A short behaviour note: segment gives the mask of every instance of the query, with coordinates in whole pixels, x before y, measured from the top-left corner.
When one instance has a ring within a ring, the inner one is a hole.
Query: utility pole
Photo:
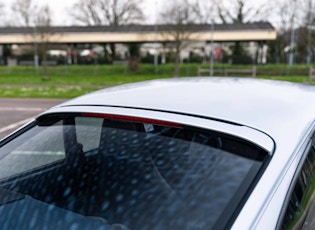
[[[33,34],[34,38],[34,65],[37,70],[39,65],[38,55],[38,51],[37,36],[37,29],[35,24],[34,27],[34,32],[33,30],[34,36]]]
[[[158,33],[157,35],[158,30],[157,21],[157,0],[155,2],[155,29],[154,27],[155,35],[155,46],[154,61],[155,70],[155,74],[157,74],[158,70],[158,44],[157,39]]]
[[[294,54],[295,38],[295,33],[294,22],[296,21],[294,21],[296,14],[296,8],[297,4],[296,4],[297,2],[298,1],[294,0],[293,11],[291,17],[291,26],[290,43],[290,47],[289,56],[288,65],[291,66],[293,65],[294,59]]]

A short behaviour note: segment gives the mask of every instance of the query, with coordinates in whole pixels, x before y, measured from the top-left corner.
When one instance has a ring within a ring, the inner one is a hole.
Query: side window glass
[[[38,126],[34,127],[29,131],[19,137],[12,143],[10,143],[5,146],[1,148],[0,155],[1,159],[0,164],[0,172],[1,178],[3,178],[11,176],[37,168],[61,160],[65,158],[65,154],[63,136],[63,131],[62,122],[59,122],[49,127],[45,126]]]
[[[99,147],[101,133],[103,121],[104,120],[100,118],[80,117],[76,117],[75,120],[76,127],[77,139],[78,143],[82,144],[83,146],[83,151],[86,152],[95,149]]]
[[[315,222],[313,221],[315,218],[315,204],[314,200],[315,190],[315,151],[313,145],[309,151],[301,170],[295,183],[293,191],[289,199],[289,203],[287,208],[285,214],[281,227],[281,229],[315,229]]]

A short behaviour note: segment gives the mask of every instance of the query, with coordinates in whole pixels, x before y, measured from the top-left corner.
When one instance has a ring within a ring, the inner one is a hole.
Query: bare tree
[[[303,5],[304,0],[291,0],[283,1],[279,0],[274,2],[274,11],[275,15],[274,16],[279,23],[278,26],[278,39],[277,43],[279,46],[277,47],[279,56],[284,60],[287,59],[288,65],[292,65],[294,60],[296,45],[296,35],[297,29],[301,24],[303,20],[301,16],[303,13],[301,9]]]
[[[51,42],[50,39],[53,34],[52,27],[52,11],[48,5],[44,5],[40,7],[35,6],[32,0],[15,0],[11,6],[13,12],[16,19],[16,24],[20,26],[27,27],[29,28],[29,33],[26,39],[29,39],[29,43],[34,43],[34,63],[37,68],[38,64],[38,53],[41,58],[42,62],[43,80],[48,80],[47,67],[47,51]]]
[[[34,20],[36,31],[34,38],[37,41],[35,41],[38,45],[40,55],[42,59],[43,80],[48,80],[47,69],[47,51],[49,47],[50,43],[50,38],[53,33],[51,26],[52,22],[52,12],[48,5],[46,5],[39,8],[39,9]]]
[[[85,25],[119,25],[132,23],[137,22],[143,19],[144,15],[140,6],[143,0],[78,0],[72,7],[71,15],[74,20]]]
[[[299,6],[303,5],[303,0],[291,0],[283,1],[279,0],[274,3],[274,11],[275,15],[274,15],[279,23],[278,28],[280,32],[285,31],[291,29],[292,26],[295,27],[301,24],[302,20],[301,16],[301,12],[296,6],[300,5]]]
[[[305,3],[306,8],[305,13],[304,20],[303,24],[305,29],[307,32],[307,36],[305,36],[307,41],[305,42],[302,41],[302,44],[307,44],[305,49],[306,53],[306,62],[307,64],[311,64],[312,62],[313,51],[312,32],[314,29],[315,20],[314,16],[315,4],[314,0],[307,0]]]
[[[3,4],[4,0],[0,0],[0,24],[1,26],[6,25],[10,25],[10,22],[6,21],[5,15],[6,16],[5,5],[4,2]]]
[[[192,9],[197,16],[198,14],[198,16],[195,23],[206,24],[210,24],[217,20],[219,18],[218,14],[216,10],[216,5],[214,1],[200,0],[195,0],[195,2],[193,2]]]
[[[29,28],[27,35],[26,34],[25,39],[29,41],[29,43],[34,43],[33,50],[30,45],[27,45],[23,46],[26,52],[30,52],[28,53],[34,52],[34,65],[37,69],[38,67],[38,52],[37,45],[35,37],[36,28],[35,23],[35,16],[37,13],[37,7],[33,4],[32,0],[16,0],[12,3],[11,7],[12,13],[12,17],[16,20],[10,20],[13,21],[13,26],[19,26]]]
[[[74,20],[82,24],[91,26],[94,25],[110,25],[115,26],[134,23],[140,21],[144,19],[144,15],[140,6],[143,0],[78,0],[72,7],[71,15]],[[116,55],[115,44],[111,44],[110,48],[112,58],[115,58]]]
[[[249,23],[249,22],[265,20],[270,12],[270,4],[267,3],[271,0],[265,0],[258,4],[257,1],[247,0],[215,0],[214,3],[219,21],[223,23]],[[244,48],[241,42],[236,42],[232,47],[232,55],[233,63],[248,63],[252,62],[251,58],[247,51]]]
[[[315,22],[314,17],[315,4],[314,0],[292,0],[282,1],[278,0],[277,4],[274,6],[276,15],[275,16],[279,22],[278,29],[278,37],[277,41],[282,45],[278,47],[278,55],[283,57],[287,57],[288,64],[292,65],[294,61],[304,62],[311,63],[313,46],[312,37]]]
[[[14,14],[15,20],[14,20],[17,25],[22,26],[30,27],[33,21],[34,13],[36,11],[36,7],[32,5],[32,0],[14,0],[16,1],[12,3],[11,8]]]
[[[179,77],[179,73],[180,55],[182,50],[187,47],[189,39],[190,41],[192,34],[190,29],[197,20],[200,14],[198,4],[194,4],[188,1],[189,0],[185,0],[180,2],[176,1],[169,3],[168,2],[168,6],[164,8],[163,13],[161,13],[161,21],[167,25],[165,29],[166,31],[162,32],[164,36],[168,37],[170,41],[175,52],[175,58],[174,77]]]
[[[141,2],[142,4],[142,0],[102,0],[104,1],[99,1],[99,4],[101,9],[104,14],[104,20],[105,24],[114,25],[118,25],[131,23],[138,22],[143,19],[144,19],[144,15],[141,8],[140,7]]]
[[[101,25],[102,21],[99,8],[98,6],[99,2],[99,0],[78,0],[73,6],[70,12],[70,14],[74,19],[75,21],[89,26],[96,25]]]
[[[270,0],[266,0],[259,4],[257,1],[247,0],[231,0],[227,1],[221,0],[216,0],[214,4],[216,5],[218,15],[220,19],[223,23],[227,23],[236,22],[243,23],[265,19],[268,14],[270,11],[270,4],[267,2]]]

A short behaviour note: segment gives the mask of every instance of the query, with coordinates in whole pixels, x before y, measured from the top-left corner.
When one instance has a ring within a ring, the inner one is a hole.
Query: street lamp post
[[[312,26],[313,17],[312,13],[313,1],[310,1],[309,9],[310,8],[309,16],[308,21],[309,19],[309,26],[307,27],[308,31],[308,37],[307,54],[307,63],[309,66],[312,62],[312,50],[311,46],[312,42],[311,43],[312,37],[312,30],[314,30],[314,26]]]
[[[214,54],[213,50],[214,44],[214,22],[212,19],[211,26],[211,43],[210,58],[210,70],[209,75],[210,77],[213,76],[214,72],[213,70],[214,60]]]
[[[296,10],[297,2],[298,1],[294,0],[293,12],[291,16],[291,26],[290,43],[289,59],[288,62],[289,66],[292,66],[294,61],[294,54],[295,38],[295,30],[294,25],[295,21],[294,21],[296,14]]]
[[[34,28],[34,32],[33,30],[34,36],[34,65],[37,70],[39,65],[38,55],[38,51],[37,36],[37,29],[35,24]]]

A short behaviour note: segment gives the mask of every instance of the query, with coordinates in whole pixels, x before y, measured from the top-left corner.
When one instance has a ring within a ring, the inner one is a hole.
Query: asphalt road
[[[58,99],[8,99],[0,98],[0,137],[1,139],[30,120],[35,116],[49,108],[61,103],[66,100]]]

